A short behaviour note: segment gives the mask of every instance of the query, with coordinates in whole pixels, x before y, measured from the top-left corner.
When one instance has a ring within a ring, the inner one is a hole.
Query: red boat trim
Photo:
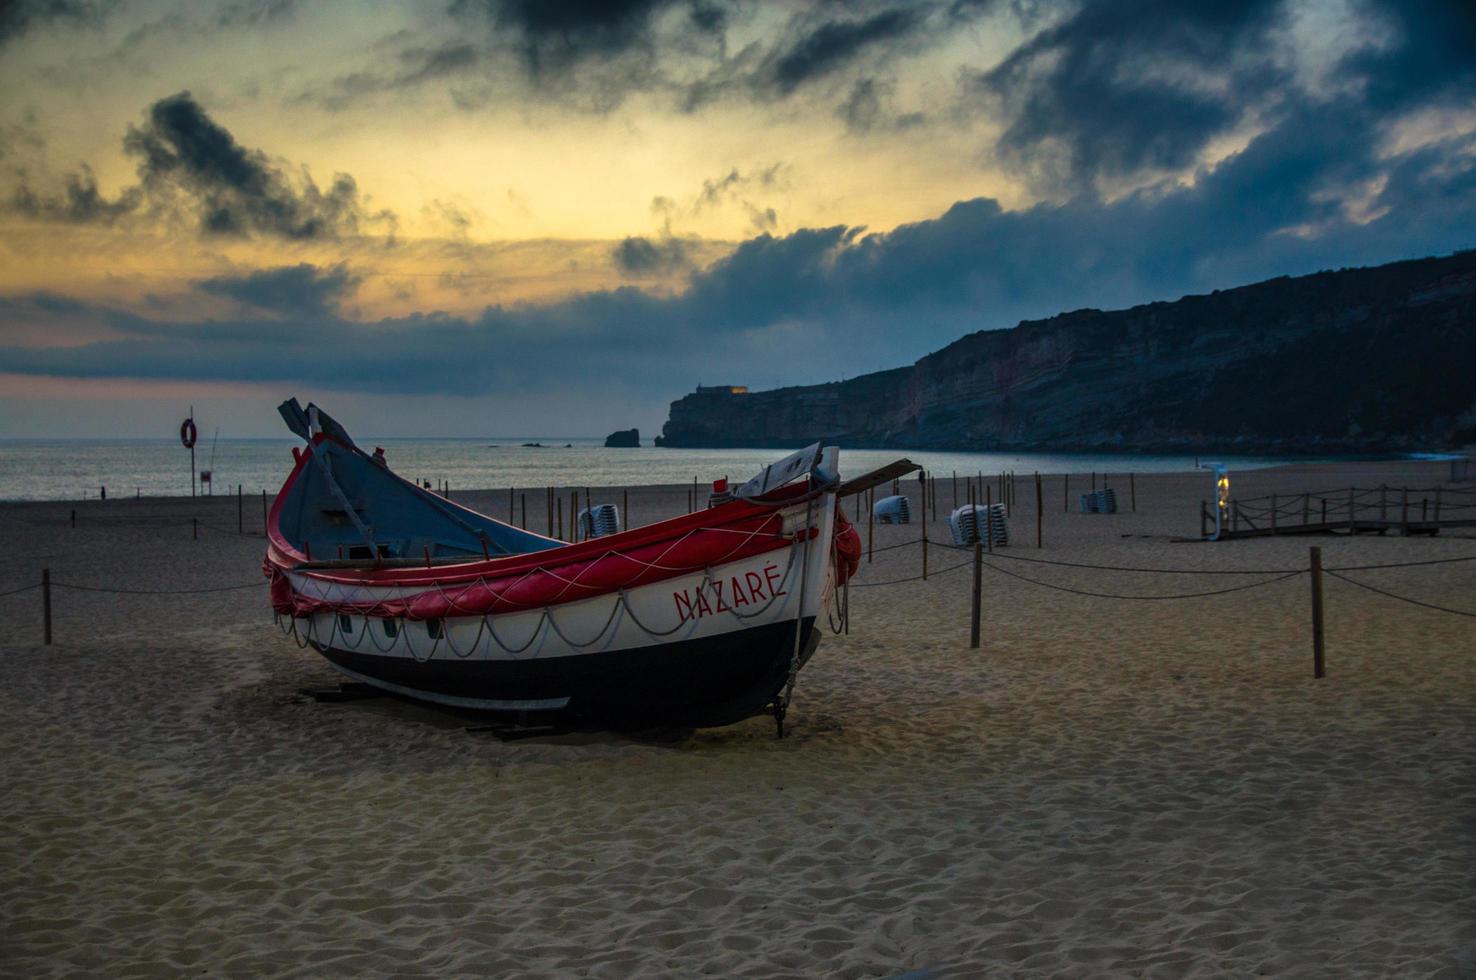
[[[805,498],[807,483],[785,488],[761,503],[740,500],[626,532],[542,551],[439,567],[323,571],[297,568],[308,556],[291,545],[279,531],[282,503],[306,464],[309,454],[293,452],[297,462],[271,507],[268,522],[269,547],[263,569],[272,580],[272,604],[277,612],[301,617],[325,611],[421,620],[453,615],[479,615],[525,611],[621,591],[778,550],[818,536],[819,528],[791,535],[783,534],[778,508]],[[420,591],[391,598],[349,601],[307,596],[296,591],[285,573],[289,571],[329,586],[360,587],[414,589]],[[859,555],[859,538],[840,516],[837,540],[844,575],[853,570],[852,549]],[[491,519],[448,501],[448,505],[483,520]],[[327,438],[319,433],[315,446]]]

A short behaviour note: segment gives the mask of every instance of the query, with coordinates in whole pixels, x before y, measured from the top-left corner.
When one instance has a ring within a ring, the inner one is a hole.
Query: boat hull
[[[784,686],[795,647],[795,620],[624,650],[527,659],[432,659],[425,662],[314,645],[331,664],[352,679],[422,700],[475,710],[558,712],[603,725],[708,727],[731,724],[765,711]],[[820,638],[813,616],[802,622],[799,648],[802,665],[817,648]]]
[[[819,644],[818,622],[835,600],[835,569],[832,544],[834,497],[827,494],[811,505],[792,506],[777,512],[801,529],[810,521],[814,536],[798,535],[780,548],[650,584],[564,604],[495,615],[469,615],[420,620],[364,613],[400,591],[395,586],[328,584],[298,570],[285,573],[295,594],[311,599],[312,613],[282,618],[303,644],[312,646],[348,677],[401,695],[466,709],[517,712],[563,712],[609,726],[671,725],[701,727],[730,724],[764,711],[784,688],[797,651],[801,667]]]

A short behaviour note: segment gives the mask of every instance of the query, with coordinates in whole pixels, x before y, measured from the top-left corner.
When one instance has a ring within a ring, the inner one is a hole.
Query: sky
[[[910,363],[964,335],[1085,307],[1112,309],[1288,275],[1476,248],[1476,6],[1464,0],[1095,0],[776,3],[693,0],[433,0],[413,4],[226,1],[6,0],[0,6],[0,437],[169,437],[191,403],[202,425],[237,438],[283,434],[274,406],[288,395],[318,402],[364,436],[600,435],[633,425],[654,436],[671,402],[700,383],[772,386],[823,382]]]

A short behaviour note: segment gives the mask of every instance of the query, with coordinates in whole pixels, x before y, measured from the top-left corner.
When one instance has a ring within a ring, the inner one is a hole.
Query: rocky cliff
[[[1476,439],[1476,250],[1454,255],[1288,278],[1119,311],[1081,310],[1003,330],[972,333],[912,365],[835,383],[752,392],[742,388],[704,388],[673,403],[658,445],[682,447],[790,446],[825,438],[844,446],[992,450],[1009,449],[1279,452],[1369,452],[1435,448]]]

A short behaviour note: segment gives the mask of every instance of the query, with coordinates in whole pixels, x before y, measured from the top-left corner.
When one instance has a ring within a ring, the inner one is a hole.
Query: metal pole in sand
[[[1325,641],[1321,548],[1313,545],[1310,549],[1310,561],[1312,600],[1312,617],[1314,668],[1314,678],[1319,679],[1325,677]]]
[[[50,575],[49,568],[42,568],[41,586],[43,603],[43,645],[52,645],[52,609]]]
[[[192,517],[192,539],[198,540],[198,520],[196,517]]]
[[[622,490],[622,508],[621,512],[622,526],[622,530],[629,530],[629,503],[628,505],[629,493],[628,488]]]
[[[982,588],[982,544],[976,539],[973,550],[973,568],[970,647],[976,650],[980,645],[981,592]]]
[[[238,484],[238,535],[244,535],[244,530],[243,489],[241,484]]]
[[[76,527],[76,510],[72,509],[70,513],[70,519],[71,527],[74,528]]]
[[[267,535],[268,519],[268,512],[267,495],[264,488],[261,492],[263,523],[263,535]]]

